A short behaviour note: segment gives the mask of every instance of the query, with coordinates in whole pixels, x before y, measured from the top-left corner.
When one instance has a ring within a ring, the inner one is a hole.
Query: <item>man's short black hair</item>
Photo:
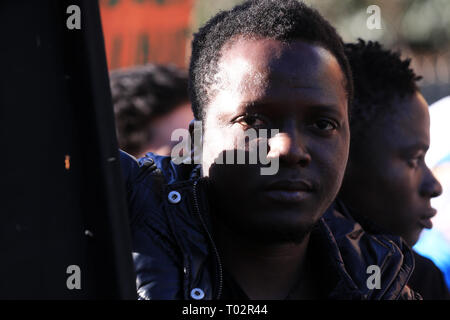
[[[344,51],[342,40],[334,28],[315,10],[296,0],[250,0],[227,11],[221,12],[206,23],[194,36],[192,44],[192,53],[189,74],[189,82],[191,101],[194,115],[197,120],[203,120],[205,108],[211,100],[211,94],[210,89],[215,80],[214,76],[218,71],[218,64],[222,48],[228,41],[237,36],[244,36],[252,38],[269,38],[287,42],[300,40],[323,47],[331,52],[336,58],[345,76],[345,87],[348,98],[348,107],[350,112],[353,90],[353,85],[351,73]]]
[[[354,82],[354,97],[351,121],[350,120],[351,134],[351,143],[355,148],[365,141],[369,130],[378,119],[382,119],[386,115],[393,114],[396,110],[396,106],[392,103],[395,98],[403,98],[414,93],[419,90],[416,82],[422,78],[414,73],[410,66],[411,59],[402,59],[399,52],[395,52],[385,49],[377,42],[368,42],[360,39],[355,43],[349,43],[345,44],[345,51],[352,69]]]
[[[143,66],[112,71],[110,75],[110,82],[120,149],[121,148],[131,154],[137,154],[151,141],[150,130],[147,130],[148,126],[154,118],[170,113],[177,107],[184,103],[189,103],[188,84],[187,72],[174,66],[167,66],[148,64]]]

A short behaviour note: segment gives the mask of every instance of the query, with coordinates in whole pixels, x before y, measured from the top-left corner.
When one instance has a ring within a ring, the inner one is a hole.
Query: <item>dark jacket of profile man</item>
[[[369,235],[343,211],[332,204],[341,184],[347,160],[350,140],[349,119],[353,87],[351,74],[341,40],[334,28],[315,11],[295,0],[259,0],[246,2],[214,17],[194,36],[189,76],[192,105],[195,118],[203,124],[201,164],[175,164],[173,158],[148,154],[137,162],[122,152],[121,159],[127,186],[138,294],[143,299],[407,299],[420,298],[406,285],[413,268],[413,257],[410,249],[402,244],[399,237],[380,235]],[[268,165],[246,163],[237,165],[217,160],[229,151],[251,155],[262,143],[270,147],[267,158],[280,163],[275,175],[260,174]],[[264,139],[261,131],[276,129],[274,136]],[[242,137],[253,130],[262,135],[247,139]],[[243,149],[238,141],[245,141]]]

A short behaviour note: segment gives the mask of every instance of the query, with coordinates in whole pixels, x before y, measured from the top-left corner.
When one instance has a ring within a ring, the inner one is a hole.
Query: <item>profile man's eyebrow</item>
[[[405,147],[405,150],[411,151],[418,150],[422,150],[427,151],[429,149],[429,145],[425,143],[419,142],[418,143],[414,143],[409,145]]]

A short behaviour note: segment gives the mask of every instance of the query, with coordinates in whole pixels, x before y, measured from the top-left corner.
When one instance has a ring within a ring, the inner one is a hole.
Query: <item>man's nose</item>
[[[280,162],[290,165],[294,165],[299,164],[303,167],[306,167],[311,161],[311,156],[306,147],[304,139],[301,138],[297,130],[290,129],[292,130],[284,130],[273,137],[269,141],[270,150],[268,156],[269,158],[279,157]]]
[[[430,198],[437,197],[442,194],[442,187],[438,180],[436,179],[431,170],[427,167],[426,176],[422,185],[422,189],[421,192],[423,196],[430,197]]]

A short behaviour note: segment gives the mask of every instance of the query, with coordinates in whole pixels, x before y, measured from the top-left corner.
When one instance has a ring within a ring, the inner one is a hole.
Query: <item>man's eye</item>
[[[320,119],[313,124],[314,127],[324,131],[331,131],[336,129],[337,128],[337,124],[334,122],[330,120],[322,119]]]
[[[418,158],[412,158],[414,159],[410,159],[409,158],[408,163],[409,166],[414,168],[418,166],[419,160]]]
[[[418,167],[420,163],[424,158],[424,156],[418,156],[408,159],[408,165],[413,168],[414,168]]]
[[[258,115],[244,115],[236,120],[236,122],[240,123],[242,125],[252,127],[264,127],[267,125],[267,121],[262,117]]]

